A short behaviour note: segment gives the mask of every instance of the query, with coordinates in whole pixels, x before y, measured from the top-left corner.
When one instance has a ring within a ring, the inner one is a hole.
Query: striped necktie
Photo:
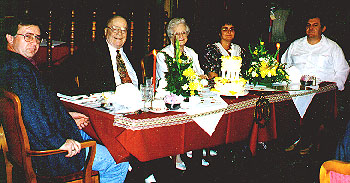
[[[122,84],[127,83],[132,83],[132,81],[128,74],[125,64],[122,58],[119,50],[117,50],[116,63],[117,61],[117,70],[119,74],[121,81]]]

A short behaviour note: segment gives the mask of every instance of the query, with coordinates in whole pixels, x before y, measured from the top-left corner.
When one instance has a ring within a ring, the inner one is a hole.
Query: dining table
[[[292,132],[303,123],[316,117],[322,120],[333,120],[337,117],[336,94],[337,88],[335,83],[329,82],[324,82],[319,84],[317,88],[300,88],[293,92],[282,89],[276,89],[260,88],[259,90],[251,89],[245,96],[219,96],[226,103],[225,107],[203,112],[192,114],[182,111],[167,111],[163,113],[147,112],[143,112],[120,114],[115,114],[104,111],[99,105],[95,106],[85,106],[68,99],[61,98],[61,100],[68,111],[74,111],[82,113],[86,115],[90,118],[90,123],[83,130],[99,143],[105,145],[117,163],[127,161],[133,156],[142,162],[144,162],[178,154],[182,154],[191,150],[196,150],[244,141],[248,142],[252,155],[256,154],[257,143],[289,138]],[[219,113],[223,114],[219,118],[213,129],[210,133],[199,125],[195,119],[200,118],[210,123],[210,116]],[[268,101],[268,119],[256,120],[257,102],[262,99]],[[308,96],[309,103],[301,105],[304,111],[300,110],[296,100]]]

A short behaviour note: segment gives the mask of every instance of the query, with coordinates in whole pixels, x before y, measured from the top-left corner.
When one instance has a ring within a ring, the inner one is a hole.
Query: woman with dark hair
[[[221,56],[241,56],[242,51],[240,46],[232,42],[235,37],[236,31],[236,24],[229,20],[223,20],[219,25],[217,29],[218,34],[220,38],[220,41],[215,43],[209,44],[206,47],[204,51],[204,56],[203,63],[201,64],[203,69],[205,73],[208,77],[210,79],[217,77],[221,74]],[[208,152],[210,156],[217,156],[217,151],[212,149]],[[207,153],[205,149],[203,149],[203,155],[206,155]]]
[[[209,79],[219,76],[221,68],[221,56],[231,56],[229,55],[237,56],[241,56],[241,49],[239,45],[232,43],[232,42],[235,37],[236,29],[236,25],[232,22],[228,20],[229,21],[224,21],[220,24],[218,32],[219,38],[220,36],[220,41],[212,44],[208,44],[205,49],[204,52],[204,58],[202,66],[206,74],[208,75]]]

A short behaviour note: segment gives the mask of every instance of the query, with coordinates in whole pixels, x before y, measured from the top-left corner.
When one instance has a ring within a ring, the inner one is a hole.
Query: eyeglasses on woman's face
[[[172,34],[175,36],[188,36],[188,35],[187,31],[183,31],[181,32],[176,32]]]

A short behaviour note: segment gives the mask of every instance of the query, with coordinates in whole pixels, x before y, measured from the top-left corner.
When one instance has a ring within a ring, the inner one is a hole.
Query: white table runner
[[[210,96],[202,97],[198,103],[196,102],[192,104],[189,101],[189,104],[184,103],[183,102],[181,107],[185,109],[181,109],[189,115],[193,115],[207,112],[214,111],[220,109],[226,108],[228,105],[219,95],[214,95]],[[224,113],[224,111],[219,113],[193,118],[193,119],[207,134],[211,136],[215,130],[217,125],[221,118]]]

